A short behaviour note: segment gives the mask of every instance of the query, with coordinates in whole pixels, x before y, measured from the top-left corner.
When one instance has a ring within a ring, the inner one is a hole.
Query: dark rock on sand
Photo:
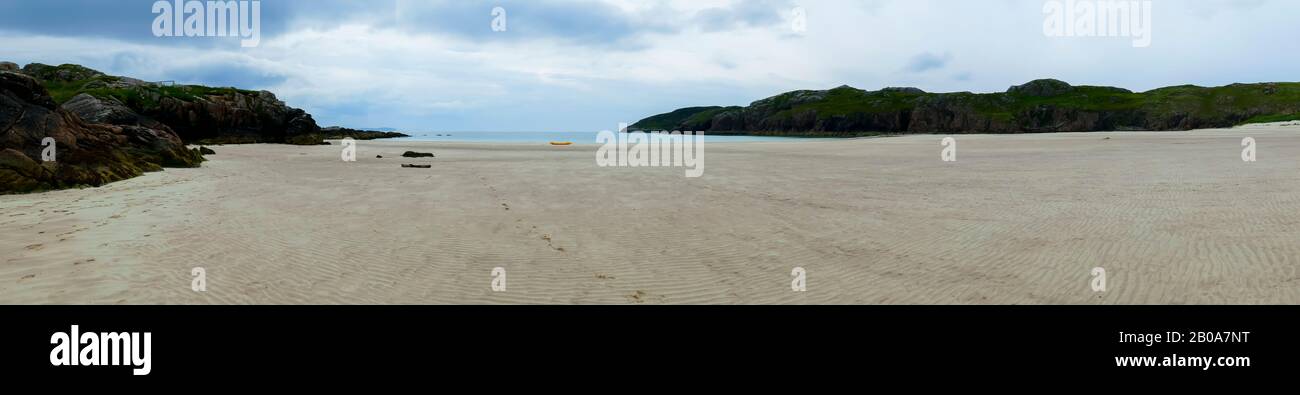
[[[422,153],[411,151],[407,151],[401,155],[404,157],[411,158],[432,157],[436,157],[431,153]]]

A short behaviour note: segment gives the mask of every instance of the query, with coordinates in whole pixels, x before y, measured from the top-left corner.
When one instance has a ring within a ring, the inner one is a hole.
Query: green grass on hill
[[[41,81],[57,104],[61,104],[84,92],[101,99],[114,98],[134,108],[147,109],[157,107],[161,98],[166,97],[191,102],[208,97],[234,94],[255,95],[254,91],[223,87],[211,87],[196,85],[179,85],[167,86],[150,84],[126,87],[109,87],[122,80],[118,77],[103,75],[99,75],[88,78],[71,81],[45,80]]]
[[[1242,122],[1242,124],[1251,124],[1268,123],[1283,122],[1296,121],[1300,120],[1300,113],[1296,113],[1292,114],[1286,114],[1266,115],[1256,116]]]

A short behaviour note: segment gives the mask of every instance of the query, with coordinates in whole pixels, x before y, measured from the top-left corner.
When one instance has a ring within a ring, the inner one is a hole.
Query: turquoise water
[[[407,138],[392,139],[392,141],[432,141],[455,142],[492,142],[515,143],[544,143],[554,141],[567,141],[579,144],[595,144],[598,132],[402,132],[412,136]],[[705,134],[704,142],[750,142],[773,141],[806,140],[805,138],[781,137],[737,136],[711,135]]]

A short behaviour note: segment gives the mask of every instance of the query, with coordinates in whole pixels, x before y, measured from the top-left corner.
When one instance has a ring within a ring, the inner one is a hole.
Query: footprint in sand
[[[638,290],[631,294],[626,296],[635,303],[644,303],[644,299],[647,295],[644,291]]]
[[[626,296],[631,302],[639,304],[644,303],[648,301],[652,295],[642,290],[637,290],[631,294]],[[662,303],[666,299],[662,296],[654,296],[658,303]]]
[[[43,244],[32,244],[34,245],[29,245],[25,247],[26,250],[30,250],[35,251],[43,249]]]
[[[552,236],[549,234],[544,234],[540,237],[546,241],[549,247],[555,250],[560,252],[564,252],[566,250],[562,247],[556,247],[553,242]]]

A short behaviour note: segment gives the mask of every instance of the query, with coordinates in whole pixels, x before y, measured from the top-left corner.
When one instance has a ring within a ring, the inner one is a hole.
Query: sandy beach
[[[0,304],[1137,304],[1300,304],[1300,126],[1261,125],[1234,129],[1200,131],[958,136],[957,162],[940,161],[940,135],[860,139],[707,144],[704,176],[686,179],[681,168],[596,167],[593,145],[488,144],[360,141],[355,164],[339,160],[340,146],[220,145],[202,168],[167,170],[97,188],[0,197]],[[1258,141],[1258,162],[1242,162],[1241,141],[1246,136]],[[1107,270],[1107,292],[1093,292],[1089,284],[1094,266]],[[191,269],[206,269],[207,292],[191,291]],[[793,267],[807,270],[807,292],[791,291]],[[495,267],[507,269],[506,292],[491,291]],[[434,152],[437,158],[400,158],[406,150]],[[432,169],[400,168],[403,163],[432,164]]]

